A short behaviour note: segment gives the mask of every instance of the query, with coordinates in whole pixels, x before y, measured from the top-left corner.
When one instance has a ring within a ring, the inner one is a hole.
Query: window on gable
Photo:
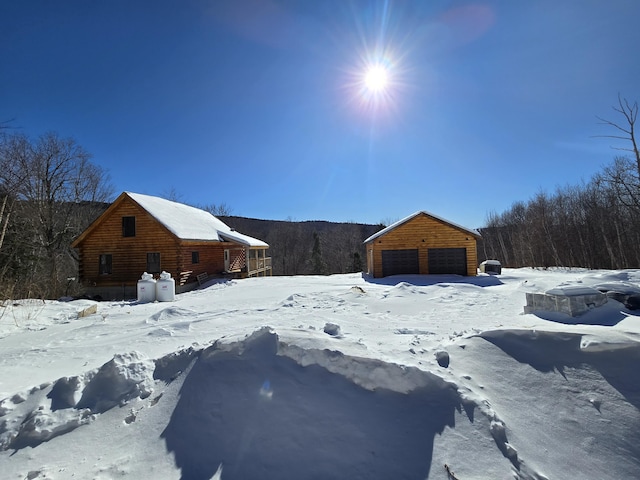
[[[194,264],[198,264],[199,262],[199,252],[197,251],[192,251],[192,259],[191,263]]]
[[[112,254],[100,254],[99,259],[99,275],[108,275],[112,274]]]
[[[135,223],[136,217],[134,216],[123,216],[122,219],[122,233],[123,237],[136,237],[136,221]]]
[[[152,253],[147,253],[147,266],[146,273],[160,273],[161,271],[160,252],[154,252]]]

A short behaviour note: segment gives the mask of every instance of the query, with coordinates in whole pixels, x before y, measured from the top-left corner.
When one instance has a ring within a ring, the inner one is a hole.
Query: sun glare
[[[381,65],[376,65],[369,67],[365,74],[364,81],[366,88],[371,92],[375,93],[384,91],[387,87],[389,83],[389,74],[387,68]]]
[[[366,9],[367,15],[354,17],[354,29],[349,30],[344,42],[344,59],[348,61],[340,68],[345,73],[341,83],[344,88],[346,100],[356,113],[380,121],[393,118],[404,109],[410,88],[410,79],[415,75],[410,64],[411,42],[414,33],[397,30],[398,20],[404,16],[404,12],[392,13],[391,1],[377,2],[379,8]]]
[[[372,114],[378,118],[382,118],[398,110],[406,87],[406,68],[403,64],[402,58],[389,46],[385,48],[376,48],[371,51],[362,50],[356,53],[357,57],[351,66],[345,69],[346,74],[344,86],[349,92],[348,101],[356,105],[358,111],[368,116]]]
[[[353,88],[354,98],[365,112],[381,112],[396,108],[396,103],[400,94],[401,80],[396,63],[392,62],[392,55],[388,54],[383,55],[370,54],[361,56],[361,62],[353,67],[350,73],[352,80],[349,85]]]

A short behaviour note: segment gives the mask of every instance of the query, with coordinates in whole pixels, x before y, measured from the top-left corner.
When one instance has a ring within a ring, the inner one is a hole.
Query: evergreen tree
[[[353,254],[352,272],[359,272],[363,271],[363,266],[361,257],[360,253],[356,251]]]
[[[314,242],[312,250],[311,260],[312,266],[312,274],[326,274],[326,264],[322,257],[321,243],[319,235],[315,231],[313,234]]]

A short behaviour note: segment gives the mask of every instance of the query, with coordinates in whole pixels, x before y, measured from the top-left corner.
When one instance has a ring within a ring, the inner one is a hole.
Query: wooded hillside
[[[268,255],[272,257],[273,275],[324,274],[358,272],[365,268],[366,260],[363,242],[366,238],[383,228],[385,225],[379,225],[351,223],[339,223],[324,221],[305,221],[301,222],[289,221],[263,220],[232,216],[218,216],[229,226],[243,233],[265,241],[270,245]]]
[[[619,153],[612,162],[589,180],[578,185],[559,186],[554,193],[540,192],[527,201],[517,201],[505,212],[489,214],[485,228],[481,229],[484,244],[480,250],[484,255],[500,260],[504,265],[513,267],[530,266],[547,267],[551,266],[582,267],[598,269],[640,268],[640,147],[636,135],[636,121],[638,117],[638,103],[619,98],[619,104],[612,109],[617,113],[619,122],[600,119],[613,133],[601,136],[613,139],[617,144],[613,149]]]

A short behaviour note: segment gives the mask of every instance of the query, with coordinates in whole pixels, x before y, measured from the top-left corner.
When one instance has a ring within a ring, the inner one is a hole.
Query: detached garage
[[[367,255],[367,273],[375,277],[403,274],[456,274],[464,276],[476,276],[477,264],[477,239],[481,238],[478,232],[455,224],[427,212],[420,211],[383,229],[365,240]]]

